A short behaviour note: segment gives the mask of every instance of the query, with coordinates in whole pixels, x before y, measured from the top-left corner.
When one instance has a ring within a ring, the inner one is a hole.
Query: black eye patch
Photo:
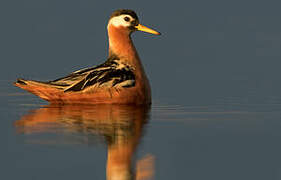
[[[128,17],[124,17],[124,20],[127,22],[131,21],[130,20],[130,18]]]

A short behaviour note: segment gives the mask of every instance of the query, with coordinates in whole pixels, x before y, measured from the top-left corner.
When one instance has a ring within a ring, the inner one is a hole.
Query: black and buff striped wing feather
[[[135,75],[133,69],[129,66],[125,64],[121,63],[117,60],[108,61],[101,65],[96,67],[93,67],[76,71],[65,77],[53,81],[47,82],[50,84],[63,87],[65,92],[72,91],[80,91],[90,87],[98,88],[103,87],[116,87],[120,88],[120,87],[124,88],[133,87],[135,84]]]

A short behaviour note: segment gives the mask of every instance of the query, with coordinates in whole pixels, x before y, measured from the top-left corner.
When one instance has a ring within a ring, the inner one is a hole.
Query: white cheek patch
[[[108,24],[109,26],[110,24],[115,26],[116,27],[122,26],[124,27],[128,27],[132,24],[129,22],[133,19],[130,15],[122,15],[118,16],[111,18]],[[125,17],[129,17],[130,19],[130,21],[128,21],[128,22],[124,20]]]

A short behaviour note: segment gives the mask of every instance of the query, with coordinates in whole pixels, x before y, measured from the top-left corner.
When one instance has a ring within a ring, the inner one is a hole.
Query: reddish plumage
[[[129,87],[124,86],[120,87],[113,83],[113,86],[104,86],[100,83],[94,86],[85,88],[85,90],[83,85],[80,91],[67,91],[63,84],[57,84],[51,81],[49,82],[42,82],[19,79],[15,84],[17,86],[30,92],[51,103],[60,104],[151,104],[151,95],[149,82],[147,78],[137,52],[129,35],[136,30],[146,31],[155,34],[155,31],[152,30],[145,27],[147,29],[140,29],[145,26],[138,26],[138,20],[130,16],[131,21],[131,25],[124,21],[124,26],[120,15],[129,15],[132,13],[126,14],[121,14],[128,11],[120,10],[113,13],[118,15],[114,23],[110,21],[108,25],[109,47],[109,57],[116,56],[118,57],[118,65],[116,69],[126,66],[133,70],[134,75],[133,80],[134,84]],[[74,85],[80,80],[84,82],[88,74],[77,78],[82,78],[71,81],[65,81]],[[121,77],[116,78],[122,78],[122,75],[117,74]],[[67,84],[67,86],[73,86],[71,84]],[[110,20],[115,17],[117,16],[112,16]],[[121,23],[118,27],[116,24]],[[102,76],[98,77],[102,79]],[[107,82],[111,84],[111,81]]]
[[[135,87],[121,89],[115,88],[101,88],[97,90],[92,91],[88,89],[83,91],[73,92],[64,92],[64,91],[42,83],[34,81],[24,81],[26,85],[16,82],[15,85],[32,93],[47,101],[53,104],[147,104],[151,103],[151,98],[149,85],[147,81],[142,83],[137,82]]]

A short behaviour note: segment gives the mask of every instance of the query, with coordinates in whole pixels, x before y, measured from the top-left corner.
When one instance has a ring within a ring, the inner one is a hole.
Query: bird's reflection
[[[137,180],[152,179],[154,172],[154,157],[149,155],[139,160],[135,163],[134,158],[134,154],[142,136],[143,132],[144,126],[148,120],[150,108],[149,106],[106,105],[92,106],[55,106],[51,105],[33,111],[26,115],[22,116],[20,120],[16,121],[15,126],[18,133],[31,134],[37,136],[41,134],[56,134],[60,133],[72,135],[78,135],[73,137],[73,143],[77,143],[77,136],[80,137],[79,143],[95,144],[97,139],[96,137],[107,145],[107,163],[106,172],[108,180],[116,180],[139,179]],[[43,143],[58,143],[58,141],[50,140],[46,139],[42,140],[42,139],[32,142]],[[67,143],[71,142],[68,137]]]

